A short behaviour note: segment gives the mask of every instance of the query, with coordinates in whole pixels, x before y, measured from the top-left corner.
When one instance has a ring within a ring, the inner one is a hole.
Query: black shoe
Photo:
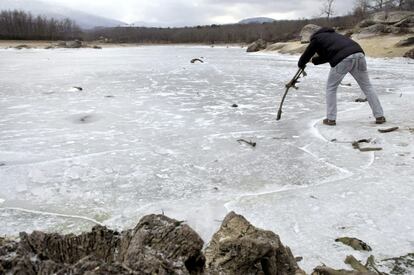
[[[358,98],[354,101],[360,103],[367,102],[368,101],[367,98]]]
[[[323,122],[323,124],[331,126],[335,126],[336,125],[336,121],[334,120],[324,119]]]
[[[386,122],[385,116],[384,118],[383,116],[381,117],[376,118],[376,119],[375,123],[378,124],[382,124]]]

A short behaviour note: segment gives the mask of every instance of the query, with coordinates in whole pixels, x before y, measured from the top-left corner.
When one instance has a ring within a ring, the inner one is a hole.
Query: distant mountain
[[[250,18],[239,21],[238,24],[258,24],[267,23],[271,23],[275,21],[275,19],[264,17],[257,17],[253,18]]]
[[[113,27],[122,25],[126,25],[126,23],[120,21],[99,16],[76,10],[55,4],[51,4],[44,2],[40,0],[0,0],[0,10],[22,10],[28,12],[30,12],[34,15],[41,15],[50,18],[61,19],[68,18],[76,22],[81,28],[86,29],[91,29],[97,27]]]

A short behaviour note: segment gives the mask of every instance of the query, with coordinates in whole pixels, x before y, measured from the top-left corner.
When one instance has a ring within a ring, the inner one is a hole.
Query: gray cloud
[[[245,18],[263,16],[278,19],[286,19],[309,18],[319,16],[323,0],[231,0],[91,0],[87,1],[83,0],[43,0],[47,2],[53,2],[63,4],[72,8],[107,17],[129,22],[137,21],[146,22],[163,26],[174,26],[195,25],[214,24],[233,23]],[[337,15],[342,15],[348,13],[352,8],[354,0],[336,0],[334,6]]]

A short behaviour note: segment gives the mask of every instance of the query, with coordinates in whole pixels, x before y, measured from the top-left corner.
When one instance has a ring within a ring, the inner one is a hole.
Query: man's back
[[[332,28],[322,28],[314,34],[311,38],[310,44],[305,52],[302,56],[299,62],[300,65],[305,64],[312,58],[315,53],[317,53],[319,57],[319,62],[316,64],[321,64],[329,62],[332,67],[334,67],[344,59],[350,55],[356,53],[360,52],[364,53],[360,45],[351,39],[335,32]]]

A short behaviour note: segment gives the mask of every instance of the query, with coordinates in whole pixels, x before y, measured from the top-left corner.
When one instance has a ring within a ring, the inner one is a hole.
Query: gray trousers
[[[339,85],[348,72],[355,78],[355,79],[365,95],[372,110],[374,117],[376,118],[384,116],[381,104],[371,84],[369,79],[365,57],[363,53],[357,53],[349,56],[342,61],[330,70],[326,90],[327,119],[332,120],[336,120],[337,112],[337,90]]]

